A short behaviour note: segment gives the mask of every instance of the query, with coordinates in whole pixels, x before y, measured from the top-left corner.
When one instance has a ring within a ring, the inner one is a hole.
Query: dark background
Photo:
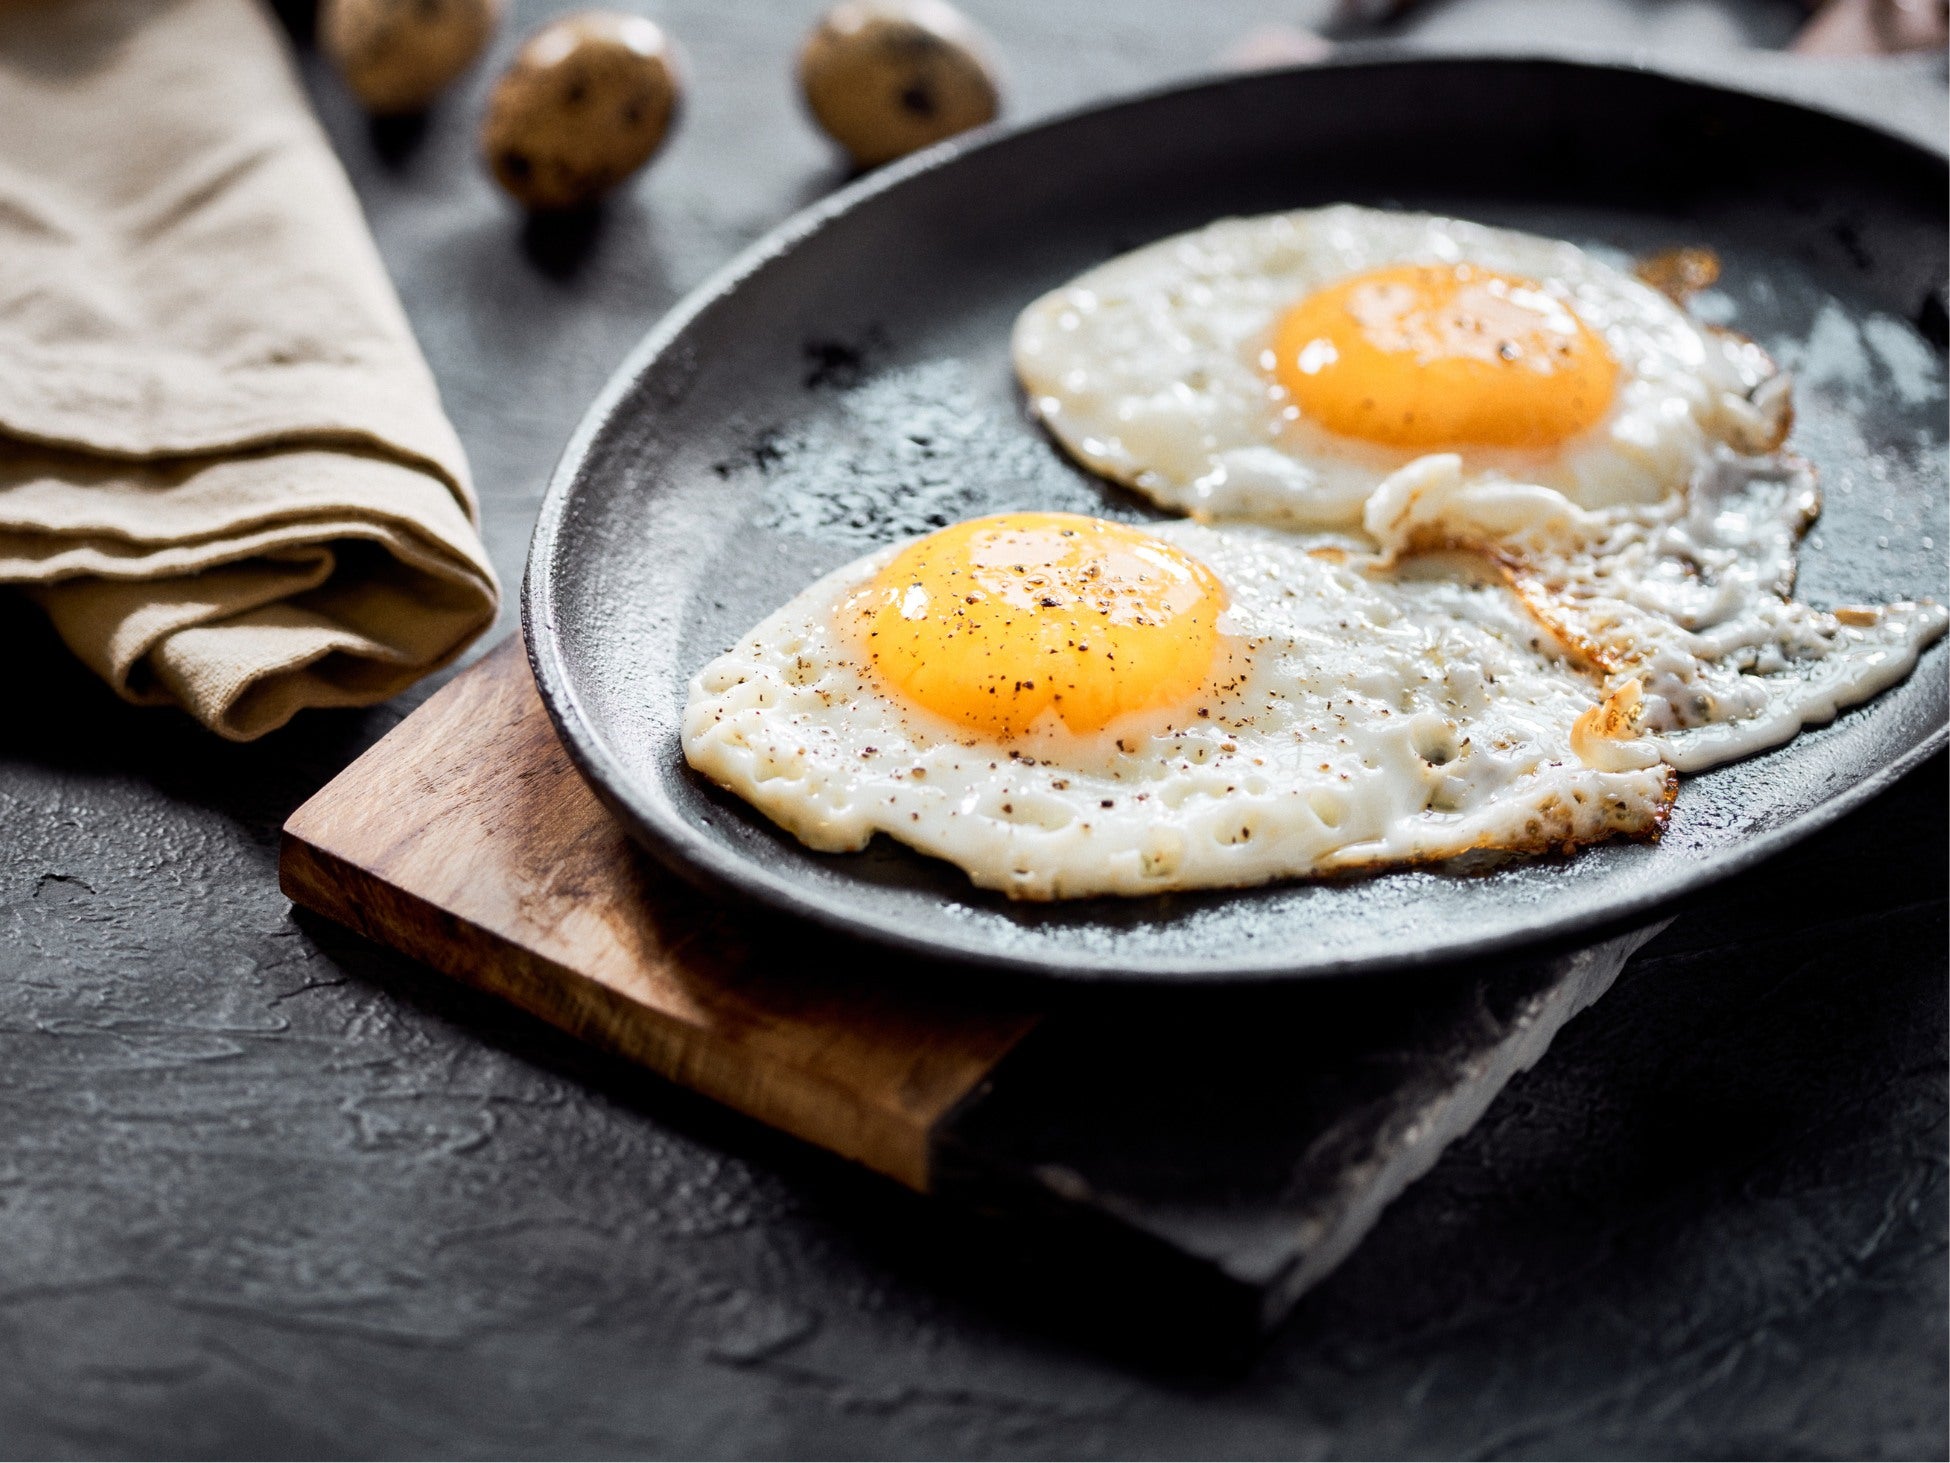
[[[606,1454],[1943,1456],[1946,1445],[1946,781],[1942,758],[1856,816],[1689,911],[1419,1185],[1242,1373],[1189,1373],[1107,1351],[990,1236],[880,1182],[793,1146],[292,909],[275,888],[276,830],[286,814],[432,689],[364,713],[317,713],[249,748],[220,745],[175,715],[124,707],[69,661],[29,607],[0,598],[0,633],[33,700],[0,719],[0,1454],[32,1455]],[[738,248],[842,179],[789,88],[789,54],[817,4],[647,4],[686,50],[691,87],[680,132],[646,177],[592,221],[526,227],[475,166],[470,138],[488,77],[553,4],[518,3],[488,62],[422,126],[369,127],[313,56],[302,65],[476,466],[490,549],[512,597],[545,475],[586,401],[651,321]],[[1731,49],[1783,44],[1803,16],[1796,0],[1434,0],[1399,31],[1429,42],[1648,48],[1677,66],[1726,70],[1941,138],[1942,61],[1804,63]],[[1205,69],[1265,20],[1313,22],[1325,5],[967,3],[1004,55],[1017,117]],[[1223,1039],[1223,1006],[1188,1039]]]

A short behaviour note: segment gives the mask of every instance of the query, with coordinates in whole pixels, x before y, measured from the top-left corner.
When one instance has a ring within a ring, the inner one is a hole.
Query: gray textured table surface
[[[123,708],[68,662],[26,606],[0,600],[0,629],[45,708],[0,730],[0,1454],[988,1454],[1941,1456],[1945,1449],[1945,777],[1942,759],[1846,823],[1688,912],[1435,1169],[1241,1377],[1187,1378],[1112,1359],[1082,1342],[952,1219],[575,1045],[330,927],[296,920],[275,887],[276,829],[287,812],[415,704],[317,716],[250,748],[220,747],[171,717]],[[693,101],[679,138],[646,180],[586,231],[524,231],[470,162],[481,76],[419,132],[370,132],[312,60],[305,67],[478,470],[494,560],[513,585],[546,472],[587,397],[675,295],[837,176],[783,83],[787,54],[814,5],[652,4],[690,52]],[[1019,115],[1195,70],[1269,13],[1254,3],[1103,6],[970,0],[1007,55]],[[1426,36],[1650,47],[1720,66],[1731,44],[1778,44],[1799,19],[1796,3],[1453,0],[1416,22]],[[1736,63],[1914,130],[1942,128],[1941,63],[1801,71],[1771,56]],[[517,4],[504,53],[548,4]]]

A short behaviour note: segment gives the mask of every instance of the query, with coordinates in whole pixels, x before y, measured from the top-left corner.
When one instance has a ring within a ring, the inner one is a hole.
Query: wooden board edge
[[[492,682],[518,661],[521,676],[529,674],[519,632],[504,638],[458,672],[343,767],[288,815],[281,828],[286,844],[294,837],[311,844],[314,822],[323,830],[330,827],[333,810],[349,786],[361,785],[378,770],[407,759],[411,751],[427,741],[427,729],[437,725],[450,704],[478,694],[477,684]]]
[[[913,1129],[841,1087],[789,1069],[775,1069],[761,1081],[675,1033],[662,1037],[628,998],[561,964],[392,885],[365,869],[306,840],[296,813],[284,828],[279,861],[279,888],[295,903],[478,989],[508,1001],[574,1037],[648,1068],[666,1079],[922,1193],[931,1190],[932,1132]]]

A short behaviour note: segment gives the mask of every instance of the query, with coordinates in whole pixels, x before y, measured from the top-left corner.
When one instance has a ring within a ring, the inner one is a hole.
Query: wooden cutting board
[[[517,641],[511,640],[452,682],[294,814],[285,826],[280,883],[290,899],[498,995],[564,1029],[777,1128],[920,1189],[928,1188],[928,1145],[934,1127],[1035,1023],[1026,1011],[980,1008],[880,982],[837,982],[808,970],[836,952],[816,936],[794,949],[764,948],[765,922],[709,902],[653,865],[602,808],[555,739]]]
[[[1076,1240],[1094,1268],[1143,1266],[1233,1325],[1267,1323],[1349,1251],[1378,1215],[1615,974],[1649,931],[1570,955],[1457,974],[1240,992],[1052,992],[1019,983],[982,983],[803,926],[711,901],[653,864],[609,817],[556,740],[517,642],[509,640],[451,682],[293,814],[284,828],[280,884],[293,901],[524,1008],[540,1018],[769,1125],[926,1194],[1030,1220],[1035,1230]]]

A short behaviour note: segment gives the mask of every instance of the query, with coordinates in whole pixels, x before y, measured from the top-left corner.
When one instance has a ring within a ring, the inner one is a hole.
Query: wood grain
[[[284,828],[280,884],[289,898],[762,1121],[924,1191],[930,1187],[930,1133],[1037,1021],[1028,1011],[985,1009],[953,995],[919,994],[862,973],[889,958],[834,938],[795,930],[786,944],[766,924],[718,906],[652,864],[601,807],[556,740],[517,642],[510,639],[451,683],[290,816]]]

